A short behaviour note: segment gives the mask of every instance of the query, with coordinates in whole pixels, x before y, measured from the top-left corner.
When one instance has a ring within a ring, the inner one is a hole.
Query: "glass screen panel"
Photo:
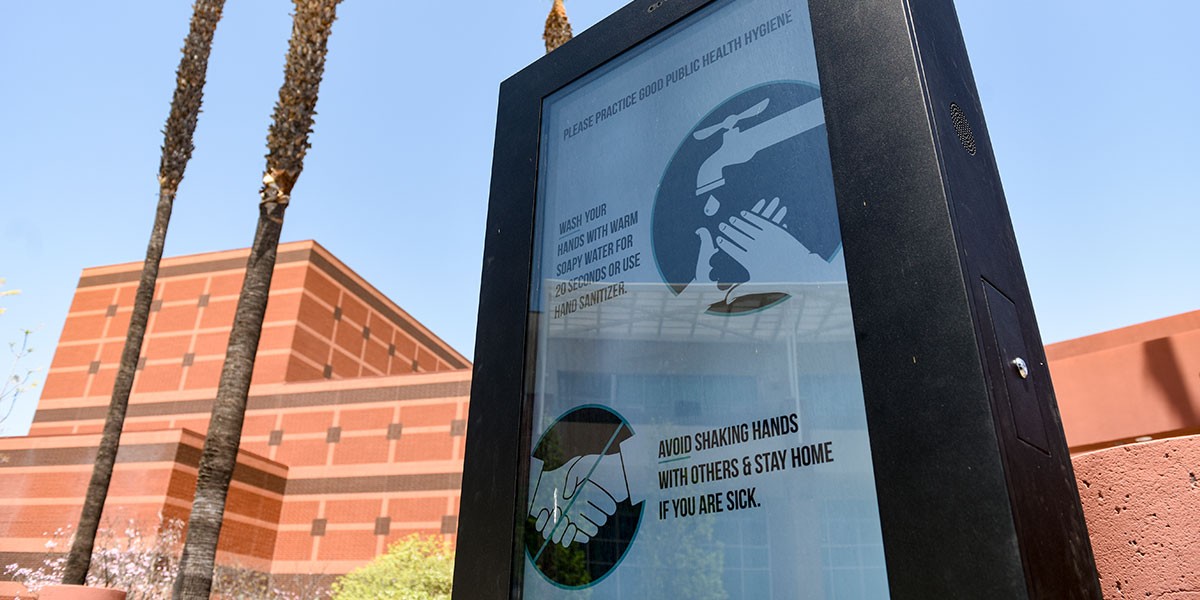
[[[531,451],[521,579],[524,598],[884,598],[887,591],[880,526],[826,133],[807,3],[795,0],[717,1],[544,101],[531,323]]]

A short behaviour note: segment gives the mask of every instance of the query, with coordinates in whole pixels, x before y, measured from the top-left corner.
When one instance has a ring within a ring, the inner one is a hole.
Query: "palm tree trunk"
[[[224,0],[196,0],[189,31],[182,50],[183,55],[177,70],[177,84],[166,124],[158,178],[160,187],[158,204],[125,344],[92,474],[79,523],[64,571],[63,584],[85,585],[96,534],[103,510],[119,445],[120,437],[145,333],[174,199],[193,149],[193,135],[201,108],[208,61],[215,29],[222,15]]]
[[[212,589],[216,553],[228,489],[236,463],[249,388],[285,213],[292,189],[302,169],[324,67],[327,44],[339,0],[294,0],[295,12],[283,83],[267,139],[269,149],[260,197],[260,215],[232,328],[212,415],[199,467],[198,480],[178,577],[172,594],[175,600],[208,600]]]

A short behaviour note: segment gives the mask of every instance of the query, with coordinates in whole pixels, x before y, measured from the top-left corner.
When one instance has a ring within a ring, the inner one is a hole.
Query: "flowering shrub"
[[[165,600],[170,598],[173,584],[179,568],[179,557],[182,546],[184,523],[177,519],[165,519],[161,517],[150,535],[134,520],[127,520],[122,527],[103,527],[98,531],[87,580],[88,586],[113,588],[127,591],[127,600]],[[329,596],[325,589],[309,589],[299,593],[277,589],[269,575],[237,566],[218,566],[214,579],[213,598],[224,600],[319,600]],[[32,567],[9,564],[3,573],[35,593],[45,586],[60,584],[66,561],[65,551],[71,547],[70,528],[61,528],[51,534],[45,545],[46,555],[38,566]]]

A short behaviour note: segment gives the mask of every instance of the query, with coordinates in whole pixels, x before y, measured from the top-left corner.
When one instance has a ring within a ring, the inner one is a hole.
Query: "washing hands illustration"
[[[787,211],[786,207],[780,205],[780,199],[776,196],[769,203],[764,199],[758,201],[750,211],[741,211],[739,216],[730,217],[729,222],[717,225],[721,235],[716,240],[716,245],[740,263],[749,273],[751,283],[773,283],[801,281],[829,270],[829,262],[809,250],[781,223]]]
[[[771,292],[783,292],[786,285],[838,276],[828,261],[813,253],[798,240],[799,231],[789,231],[783,221],[789,209],[782,205],[779,197],[759,200],[750,210],[739,211],[726,221],[695,229],[700,244],[694,278],[681,293],[711,306],[730,305],[742,297]],[[703,140],[719,136],[720,144],[701,164],[696,175],[695,197],[706,198],[702,209],[705,216],[715,217],[723,205],[713,193],[725,187],[728,168],[751,162],[759,153],[825,124],[823,106],[820,97],[753,124],[773,102],[769,97],[740,112],[729,114],[722,121],[694,132],[693,138]],[[718,286],[718,279],[712,271],[711,260],[719,252],[724,252],[742,266],[749,275],[748,282]]]
[[[542,462],[534,457],[530,476],[531,486],[529,515],[535,518],[537,529],[547,541],[567,547],[573,542],[586,544],[617,510],[617,504],[629,498],[629,494],[621,454],[604,455],[593,454],[573,458],[553,471],[541,472]]]
[[[807,249],[783,223],[788,208],[781,205],[780,198],[776,197],[768,201],[762,198],[748,211],[743,211],[716,226],[718,235],[714,237],[707,228],[700,228],[695,231],[700,240],[700,248],[697,259],[695,279],[684,292],[703,293],[714,298],[713,290],[717,281],[712,273],[711,260],[719,252],[724,252],[744,267],[749,275],[748,283],[756,285],[792,283],[826,276],[837,277],[829,262]],[[762,293],[760,287],[748,292],[739,284],[730,287],[721,293],[719,301],[728,304],[749,293]]]

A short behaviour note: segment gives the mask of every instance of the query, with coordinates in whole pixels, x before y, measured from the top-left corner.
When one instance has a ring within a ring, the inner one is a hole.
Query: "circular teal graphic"
[[[747,282],[757,283],[739,255],[743,249],[733,235],[723,235],[738,218],[745,230],[748,211],[766,217],[770,226],[778,226],[803,246],[801,250],[831,261],[840,248],[840,235],[827,140],[819,89],[809,82],[773,82],[745,90],[721,104],[700,120],[683,140],[664,172],[653,207],[652,239],[655,259],[663,279],[677,295],[699,277],[715,283],[720,290],[731,290]],[[786,292],[769,292],[740,295],[729,293],[727,301],[710,305],[710,313],[739,314],[771,306],[787,298]],[[769,257],[756,257],[759,265],[769,261],[801,260],[794,252],[779,252]],[[705,265],[701,254],[719,247],[724,241],[735,253],[715,251]]]
[[[558,419],[539,440],[532,454],[541,464],[541,473],[531,473],[531,512],[544,515],[541,519],[532,514],[527,517],[524,528],[524,544],[527,557],[540,575],[556,586],[571,589],[581,589],[596,585],[615,569],[627,552],[639,528],[644,503],[633,504],[626,494],[623,499],[618,492],[606,493],[603,489],[626,485],[620,467],[615,473],[622,481],[610,482],[603,478],[614,471],[600,468],[600,463],[620,465],[620,444],[634,434],[623,417],[608,408],[596,405],[584,405],[571,410]],[[537,507],[538,498],[552,497],[556,506],[548,512],[565,515],[560,519],[548,518]],[[570,484],[560,486],[555,474],[568,473]],[[584,521],[577,529],[571,521],[574,517]],[[579,508],[584,502],[590,502],[587,511]],[[591,496],[582,492],[586,487]]]

